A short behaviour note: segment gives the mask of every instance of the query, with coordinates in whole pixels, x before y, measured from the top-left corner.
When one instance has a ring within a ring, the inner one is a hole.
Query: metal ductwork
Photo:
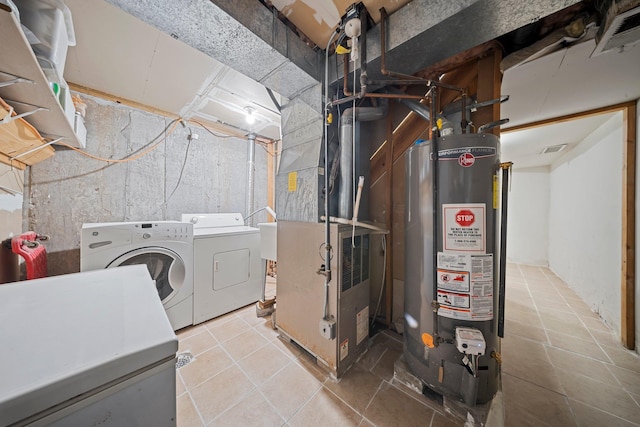
[[[354,161],[356,154],[360,147],[354,145],[355,137],[355,130],[354,125],[356,121],[366,122],[379,120],[385,116],[387,110],[386,105],[379,107],[358,107],[345,109],[340,118],[340,131],[339,135],[340,145],[340,183],[338,197],[338,217],[350,219],[353,215],[353,197],[355,186],[355,179],[357,174],[354,173]]]

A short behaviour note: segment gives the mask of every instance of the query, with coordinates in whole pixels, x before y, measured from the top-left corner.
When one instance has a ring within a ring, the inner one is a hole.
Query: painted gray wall
[[[188,126],[200,137],[192,142],[187,155],[189,129],[177,124],[173,133],[154,150],[140,159],[126,163],[107,163],[89,158],[74,151],[57,149],[55,156],[32,167],[25,181],[24,228],[50,235],[51,239],[46,245],[49,258],[49,274],[54,275],[79,271],[80,230],[83,223],[120,221],[179,220],[182,213],[240,212],[246,216],[245,201],[247,162],[247,140],[236,138],[217,138],[198,126]],[[86,126],[88,135],[86,152],[100,157],[118,159],[141,151],[170,124],[171,119],[127,107],[93,97],[81,96],[87,104]],[[267,152],[257,145],[256,153],[255,210],[267,205]],[[186,162],[180,185],[169,199],[178,181],[185,154]],[[255,215],[256,222],[266,221],[266,213]]]

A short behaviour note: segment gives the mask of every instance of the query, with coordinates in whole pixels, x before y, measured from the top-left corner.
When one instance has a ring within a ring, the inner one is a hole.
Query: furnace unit
[[[334,377],[339,377],[366,351],[368,339],[369,311],[370,234],[368,229],[334,224],[330,225],[332,253],[332,277],[328,291],[328,309],[330,320],[324,321],[325,276],[318,274],[319,266],[324,263],[325,224],[283,221],[278,221],[278,245],[277,249],[278,271],[276,324],[280,334],[292,340],[316,357],[319,365],[324,365]]]

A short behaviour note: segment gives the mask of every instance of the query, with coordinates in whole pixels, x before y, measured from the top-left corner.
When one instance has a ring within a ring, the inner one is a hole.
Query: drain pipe
[[[247,184],[246,207],[246,213],[250,218],[250,213],[253,212],[254,198],[255,170],[255,143],[256,137],[255,133],[250,133],[248,136],[248,142],[247,155],[248,159],[247,172]],[[253,226],[253,218],[248,223],[249,226]]]
[[[379,107],[358,107],[345,109],[340,118],[340,132],[339,136],[340,146],[340,183],[338,197],[338,217],[348,219],[352,218],[353,210],[353,192],[354,172],[353,161],[355,157],[353,153],[354,143],[354,124],[356,120],[361,121],[375,121],[383,118],[386,113],[387,105]]]

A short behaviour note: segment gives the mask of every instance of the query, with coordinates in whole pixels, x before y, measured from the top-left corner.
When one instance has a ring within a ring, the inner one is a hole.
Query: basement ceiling
[[[503,78],[502,93],[510,95],[510,99],[502,107],[502,116],[510,118],[510,122],[505,128],[564,116],[640,99],[640,44],[636,44],[623,50],[590,57],[596,46],[592,39],[563,49],[506,71]],[[527,168],[551,165],[574,148],[587,136],[605,123],[613,116],[609,113],[513,132],[503,133],[501,137],[503,160],[514,162],[514,168]],[[553,154],[541,154],[542,148],[559,144],[569,144],[562,152]]]
[[[241,136],[252,131],[265,138],[280,139],[280,118],[276,106],[263,86],[197,50],[146,24],[103,0],[65,0],[73,15],[77,46],[70,47],[64,77],[69,82],[183,117],[205,121],[226,133]],[[640,44],[591,58],[596,43],[592,40],[570,46],[510,69],[504,73],[502,93],[510,95],[510,100],[502,105],[502,116],[511,119],[507,127],[589,110],[640,98],[640,85],[637,71],[640,66]],[[277,0],[272,3],[292,20],[303,19],[297,25],[314,38],[331,31],[350,1]],[[503,142],[505,152],[516,165],[541,166],[550,164],[551,157],[536,154],[540,137],[534,132],[527,132],[529,142],[523,140],[512,146],[508,136]],[[375,19],[379,7],[384,5],[390,12],[404,6],[409,1],[364,1]],[[252,127],[245,120],[245,107],[254,108],[257,120]],[[569,150],[579,133],[570,127],[566,129]],[[556,131],[548,145],[556,145],[562,132]],[[304,22],[309,23],[313,29],[304,29]],[[596,126],[593,118],[588,127]],[[276,94],[277,102],[285,102]],[[528,148],[529,143],[535,146],[535,150]]]
[[[324,50],[331,35],[349,6],[356,2],[352,0],[327,0],[323,1],[313,0],[273,0],[264,2],[272,5],[277,9],[316,45]],[[378,23],[380,19],[380,8],[384,7],[389,14],[394,13],[412,0],[364,0],[362,1],[374,22]]]
[[[120,9],[102,0],[64,0],[72,13],[77,45],[69,48],[64,75],[68,82],[115,97],[145,105],[159,111],[204,122],[218,131],[239,136],[253,132],[265,138],[280,139],[280,115],[265,87],[240,73],[129,15]],[[254,125],[248,124],[245,119],[247,107],[253,108],[255,119]],[[281,101],[280,96],[275,94],[277,101]]]

